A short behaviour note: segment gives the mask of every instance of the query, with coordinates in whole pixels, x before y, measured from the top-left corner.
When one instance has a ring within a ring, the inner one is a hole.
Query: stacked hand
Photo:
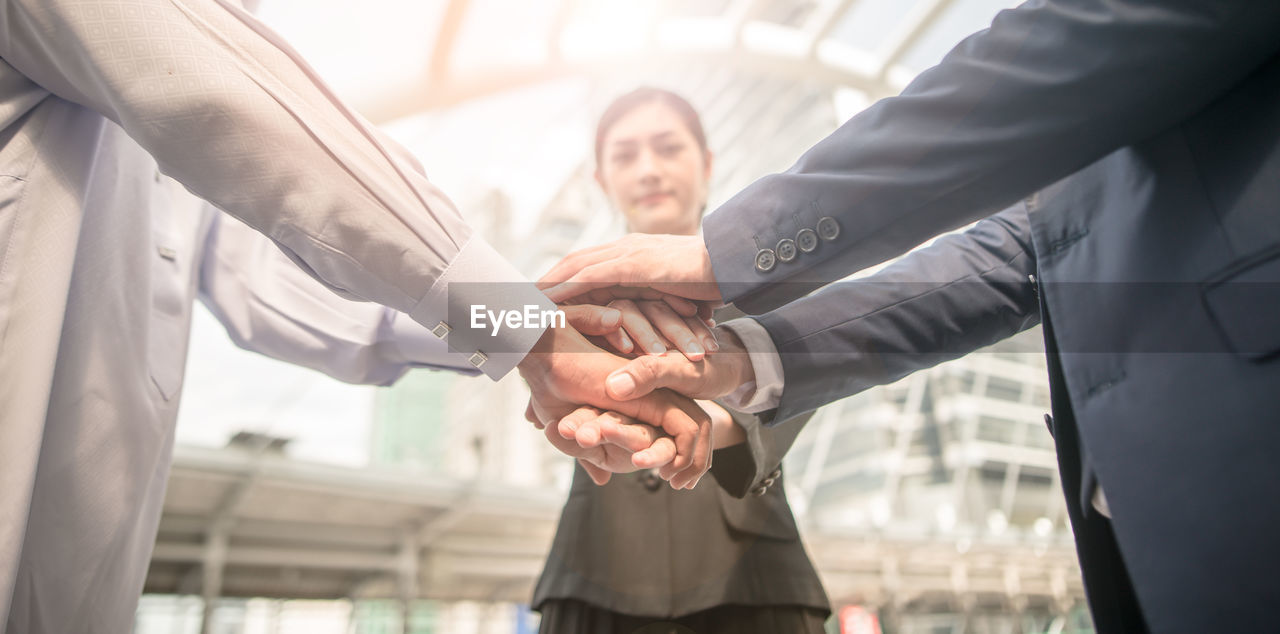
[[[727,330],[718,340],[708,327],[711,308],[721,302],[703,243],[699,237],[632,234],[618,241],[569,255],[538,283],[552,299],[561,303],[572,329],[550,329],[520,368],[531,386],[532,397],[526,416],[545,431],[549,441],[564,453],[575,457],[598,485],[607,481],[610,474],[655,467],[676,488],[691,488],[710,466],[711,448],[741,441],[741,431],[723,409],[712,403],[695,403],[688,398],[717,398],[752,380],[751,365],[740,342]],[[614,351],[608,353],[581,335],[586,334]],[[672,347],[683,354],[665,354]]]
[[[520,372],[531,387],[530,414],[542,425],[556,425],[572,414],[579,417],[588,415],[574,412],[585,406],[595,407],[644,422],[665,433],[671,439],[631,456],[634,468],[659,468],[659,474],[677,488],[691,488],[710,466],[712,431],[709,416],[689,398],[661,389],[631,400],[623,401],[610,398],[605,392],[604,381],[608,374],[626,364],[625,359],[602,350],[587,340],[578,330],[599,336],[619,328],[622,316],[618,310],[583,305],[564,307],[571,328],[550,328],[520,365]],[[666,447],[668,441],[674,446],[674,457]]]

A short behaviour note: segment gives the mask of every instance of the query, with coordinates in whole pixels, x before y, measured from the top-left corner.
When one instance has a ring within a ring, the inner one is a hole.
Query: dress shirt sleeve
[[[725,405],[740,412],[758,413],[777,408],[784,387],[783,368],[775,346],[767,330],[756,320],[749,318],[740,318],[718,325],[733,332],[743,344],[748,353],[755,380],[747,383],[722,399]]]
[[[348,383],[390,385],[412,367],[426,367],[472,374],[478,373],[462,354],[449,351],[445,343],[404,314],[374,303],[353,301],[339,297],[293,264],[271,241],[242,223],[212,208],[206,211],[215,216],[207,236],[199,274],[199,298],[223,324],[232,340],[240,347],[287,362],[311,368]]]
[[[1193,114],[1251,74],[1280,50],[1280,3],[1243,0],[1110,0],[1034,0],[997,14],[990,27],[960,42],[938,65],[920,74],[899,96],[882,100],[855,116],[804,154],[790,170],[758,180],[705,219],[704,237],[724,300],[753,315],[773,309],[829,282],[900,255],[933,237],[985,217],[1115,151],[1165,130]]]
[[[0,58],[57,96],[90,108],[115,121],[156,158],[161,170],[197,194],[271,238],[306,271],[334,290],[401,311],[432,330],[447,323],[448,343],[494,379],[510,371],[542,334],[542,328],[504,328],[493,334],[465,318],[474,304],[495,310],[552,309],[552,305],[531,283],[471,230],[449,200],[416,169],[398,157],[365,121],[345,106],[278,35],[228,0],[0,0]]]

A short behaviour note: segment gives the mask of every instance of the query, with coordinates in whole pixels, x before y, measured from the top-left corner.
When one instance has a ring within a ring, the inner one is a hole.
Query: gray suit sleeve
[[[924,72],[897,97],[879,101],[812,148],[789,171],[765,177],[738,194],[704,221],[704,237],[723,298],[755,315],[791,301],[818,286],[899,255],[930,238],[989,215],[1116,150],[1164,130],[1197,111],[1256,69],[1280,48],[1280,3],[1243,0],[1107,0],[1035,0],[997,15],[990,28],[965,39],[935,67]],[[754,267],[757,249],[772,246],[829,215],[841,228],[836,238],[762,273]]]
[[[946,236],[871,276],[834,285],[758,318],[773,340],[782,361],[785,385],[780,403],[771,420],[782,421],[873,386],[893,382],[917,370],[953,359],[1034,326],[1040,321],[1037,292],[1029,276],[1035,273],[1035,262],[1026,207],[1021,202],[959,234]]]
[[[773,427],[767,426],[769,418],[737,411],[722,405],[743,430],[747,438],[746,442],[715,451],[711,471],[718,484],[733,497],[742,498],[755,489],[771,487],[777,478],[782,460],[797,436],[812,415],[808,413],[802,415],[784,425]]]

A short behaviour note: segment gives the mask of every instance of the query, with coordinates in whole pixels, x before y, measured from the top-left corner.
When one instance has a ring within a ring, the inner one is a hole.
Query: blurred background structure
[[[594,121],[609,99],[642,83],[680,91],[701,111],[716,162],[710,210],[763,174],[784,170],[808,147],[874,100],[893,95],[967,35],[985,27],[1007,0],[262,0],[259,16],[286,37],[347,101],[413,151],[480,233],[533,278],[568,251],[618,237],[623,227],[591,180]],[[411,373],[393,388],[356,387],[234,349],[211,316],[198,313],[172,475],[136,632],[140,634],[413,633],[520,633],[536,631],[536,617],[526,607],[567,491],[572,462],[551,449],[522,417],[526,395],[516,375],[497,382],[424,371]],[[1044,413],[1048,410],[1046,372],[1038,329],[1000,345],[827,407],[811,421],[787,459],[788,491],[814,561],[834,602],[831,632],[1091,632]]]

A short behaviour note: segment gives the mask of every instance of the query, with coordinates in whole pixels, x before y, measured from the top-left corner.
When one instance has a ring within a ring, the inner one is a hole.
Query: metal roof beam
[[[875,75],[881,85],[886,84],[886,74],[937,19],[948,5],[950,0],[926,0],[922,4],[915,6],[912,11],[890,35],[886,43],[880,50],[881,55],[878,71]]]
[[[440,25],[433,40],[434,44],[429,58],[427,82],[430,85],[441,83],[447,78],[452,54],[468,9],[470,4],[469,0],[450,0],[441,19]]]

